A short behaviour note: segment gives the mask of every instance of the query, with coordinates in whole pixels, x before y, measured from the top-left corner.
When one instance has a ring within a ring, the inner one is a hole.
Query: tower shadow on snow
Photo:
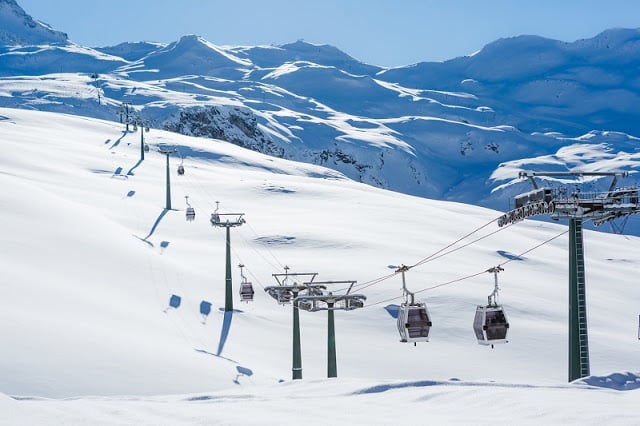
[[[136,164],[133,167],[128,170],[127,175],[128,176],[134,176],[134,175],[133,171],[138,167],[140,166],[143,161],[143,160],[141,157]]]
[[[127,130],[123,131],[121,136],[108,148],[111,149],[112,149],[118,146],[123,138],[127,135],[128,132],[126,131]]]
[[[220,356],[223,350],[227,340],[231,326],[234,311],[225,311],[223,321],[217,353],[216,356]]]
[[[142,238],[137,236],[135,237],[146,243],[152,247],[154,247],[154,245],[147,239],[153,235],[157,228],[160,223],[169,210],[165,208],[164,208],[160,214],[156,219],[149,232],[146,236]],[[168,246],[169,242],[163,241],[164,247]]]

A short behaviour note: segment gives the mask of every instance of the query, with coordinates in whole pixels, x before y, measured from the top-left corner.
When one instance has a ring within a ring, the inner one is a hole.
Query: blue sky
[[[72,41],[85,46],[107,46],[126,41],[149,41],[172,42],[187,34],[197,34],[217,45],[246,45],[283,44],[302,39],[312,43],[333,45],[361,61],[382,66],[401,66],[423,61],[440,61],[472,53],[497,38],[528,34],[533,34],[565,41],[573,41],[594,36],[606,29],[615,27],[640,28],[640,1],[632,0],[330,0],[315,1],[295,0],[115,0],[103,1],[59,0],[17,0],[27,13],[59,30],[67,33]]]

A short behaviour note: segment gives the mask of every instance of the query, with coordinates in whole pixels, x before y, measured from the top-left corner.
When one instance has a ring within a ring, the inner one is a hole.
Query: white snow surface
[[[331,169],[269,157],[217,140],[189,137],[153,129],[144,136],[151,149],[140,162],[140,133],[126,133],[119,123],[55,113],[0,108],[0,156],[2,293],[0,300],[0,425],[313,424],[495,424],[640,424],[640,389],[638,325],[640,238],[585,231],[586,270],[591,376],[567,384],[567,323],[568,239],[565,225],[528,221],[499,229],[494,221],[502,213],[470,205],[414,197],[353,182]],[[327,312],[301,312],[303,380],[291,381],[291,305],[280,306],[263,291],[287,265],[295,272],[319,272],[317,280],[358,280],[353,292],[368,296],[363,309],[335,312],[338,378],[327,379]],[[401,303],[401,279],[388,265],[417,265],[407,273],[407,287],[428,304],[433,323],[429,343],[400,344],[394,319],[384,307]],[[491,348],[477,344],[471,327],[476,306],[485,303],[493,288],[493,276],[483,271],[502,264],[500,300],[510,320],[509,343]],[[225,231],[208,223],[218,200],[221,212],[245,212],[246,224],[231,230],[235,313],[224,313]],[[255,301],[245,304],[238,300],[239,262],[256,290]],[[157,152],[159,147],[178,149],[170,159],[172,210],[166,210],[165,156]],[[195,222],[185,221],[185,195],[196,210]],[[209,316],[199,313],[202,300],[213,304]],[[181,297],[179,307],[169,305],[173,295]],[[186,168],[183,177],[175,173],[178,163]]]

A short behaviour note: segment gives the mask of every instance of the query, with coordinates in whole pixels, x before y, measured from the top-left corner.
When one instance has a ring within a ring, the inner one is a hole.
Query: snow
[[[148,397],[97,397],[54,400],[36,398],[23,400],[0,399],[0,408],[12,418],[20,419],[26,424],[50,424],[52,418],[59,419],[59,424],[78,425],[89,423],[97,425],[130,424],[142,425],[169,424],[181,425],[204,424],[272,425],[293,424],[321,425],[329,421],[345,424],[362,425],[381,425],[403,423],[468,424],[495,424],[497,418],[522,425],[552,424],[617,425],[629,425],[637,422],[637,395],[633,392],[622,393],[610,390],[575,386],[534,386],[488,383],[467,383],[455,381],[429,381],[384,383],[373,385],[356,380],[315,380],[303,383],[294,382],[255,388],[250,391],[231,389],[224,392]]]
[[[497,40],[475,55],[438,63],[424,63],[384,70],[360,62],[334,47],[300,41],[280,46],[218,46],[196,35],[187,35],[172,43],[124,43],[115,47],[88,49],[66,41],[63,45],[46,39],[43,44],[16,45],[9,39],[0,48],[0,106],[58,112],[113,120],[122,102],[131,103],[136,115],[158,127],[175,129],[180,113],[205,110],[230,111],[239,107],[260,132],[252,137],[243,133],[243,125],[229,124],[221,130],[212,122],[210,134],[224,132],[224,138],[271,155],[326,166],[363,183],[418,196],[470,203],[501,210],[507,209],[514,192],[529,190],[528,182],[518,182],[518,164],[539,166],[542,172],[547,164],[596,170],[619,166],[630,172],[637,168],[637,119],[634,106],[638,104],[637,82],[627,74],[634,64],[640,31],[617,29],[572,44],[532,36],[522,36]],[[10,13],[0,14],[0,26],[6,26],[18,38],[28,40],[39,35],[40,26],[30,27],[30,17],[12,0],[3,1]],[[581,161],[565,161],[557,154],[561,148],[576,142],[594,145]],[[630,222],[625,229],[640,236],[640,226]],[[597,148],[621,153],[612,161],[608,151],[598,153]],[[621,183],[627,186],[635,184],[633,179]],[[16,21],[12,14],[24,17]]]
[[[51,43],[56,44],[67,44],[67,35],[61,32],[53,30],[49,25],[34,19],[25,13],[17,4],[15,0],[0,0],[0,22],[2,22],[2,27],[0,30],[0,44],[28,45],[47,44]],[[29,31],[24,31],[26,26]]]
[[[492,173],[491,179],[495,181],[508,181],[494,188],[494,192],[516,183],[520,180],[514,178],[519,171],[543,168],[547,170],[558,170],[562,171],[573,170],[580,170],[586,172],[603,172],[622,171],[632,167],[640,160],[640,153],[614,152],[610,143],[599,143],[593,142],[588,144],[582,143],[575,143],[562,147],[553,155],[525,158],[504,163]],[[594,132],[571,140],[572,141],[584,141],[595,137]],[[589,183],[595,181],[595,177],[580,177],[579,184]],[[618,143],[633,144],[635,138],[619,138]],[[635,175],[636,171],[632,169],[631,174]],[[559,182],[564,180],[552,179]]]
[[[362,185],[323,167],[268,157],[221,141],[183,136],[154,129],[144,137],[152,148],[140,162],[140,133],[126,133],[119,123],[56,113],[0,108],[0,139],[4,148],[0,163],[3,296],[0,300],[0,400],[1,424],[327,424],[385,424],[402,422],[448,424],[491,424],[499,420],[517,424],[639,424],[638,322],[640,289],[634,283],[640,261],[640,238],[585,231],[587,290],[592,376],[567,384],[567,243],[566,225],[528,221],[500,229],[493,222],[501,212],[464,204],[419,198]],[[279,306],[263,290],[287,264],[296,272],[319,272],[319,280],[358,280],[354,292],[367,295],[364,309],[336,312],[338,378],[326,379],[326,313],[301,312],[303,381],[291,381],[291,306]],[[395,322],[384,307],[401,302],[401,280],[387,265],[418,265],[407,273],[407,286],[427,303],[434,322],[430,343],[400,344]],[[493,276],[483,271],[500,263],[506,270],[500,274],[501,300],[511,323],[509,343],[491,349],[477,344],[471,328],[474,311],[493,289]],[[225,231],[210,226],[208,219],[218,200],[222,212],[245,212],[246,224],[231,231],[235,313],[224,313]],[[165,156],[157,153],[158,147],[176,147],[179,152],[170,159],[172,210],[165,210]],[[247,305],[238,301],[239,262],[256,290],[255,300]],[[196,210],[196,221],[185,222],[186,195]],[[198,308],[203,300],[212,304],[211,314],[203,316]],[[170,306],[172,295],[182,298],[177,309]],[[186,167],[184,177],[174,172],[180,162]]]

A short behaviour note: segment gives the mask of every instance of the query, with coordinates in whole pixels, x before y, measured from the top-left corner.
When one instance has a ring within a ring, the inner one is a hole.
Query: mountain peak
[[[322,59],[327,59],[345,61],[354,61],[356,60],[339,49],[331,45],[325,44],[322,45],[310,43],[304,40],[300,39],[295,42],[282,45],[279,47],[298,55],[306,60],[310,60],[313,62],[322,62]]]
[[[68,43],[68,38],[66,33],[53,30],[50,26],[46,24],[34,19],[23,10],[15,0],[0,0],[0,45],[27,45],[50,44],[64,44]]]

